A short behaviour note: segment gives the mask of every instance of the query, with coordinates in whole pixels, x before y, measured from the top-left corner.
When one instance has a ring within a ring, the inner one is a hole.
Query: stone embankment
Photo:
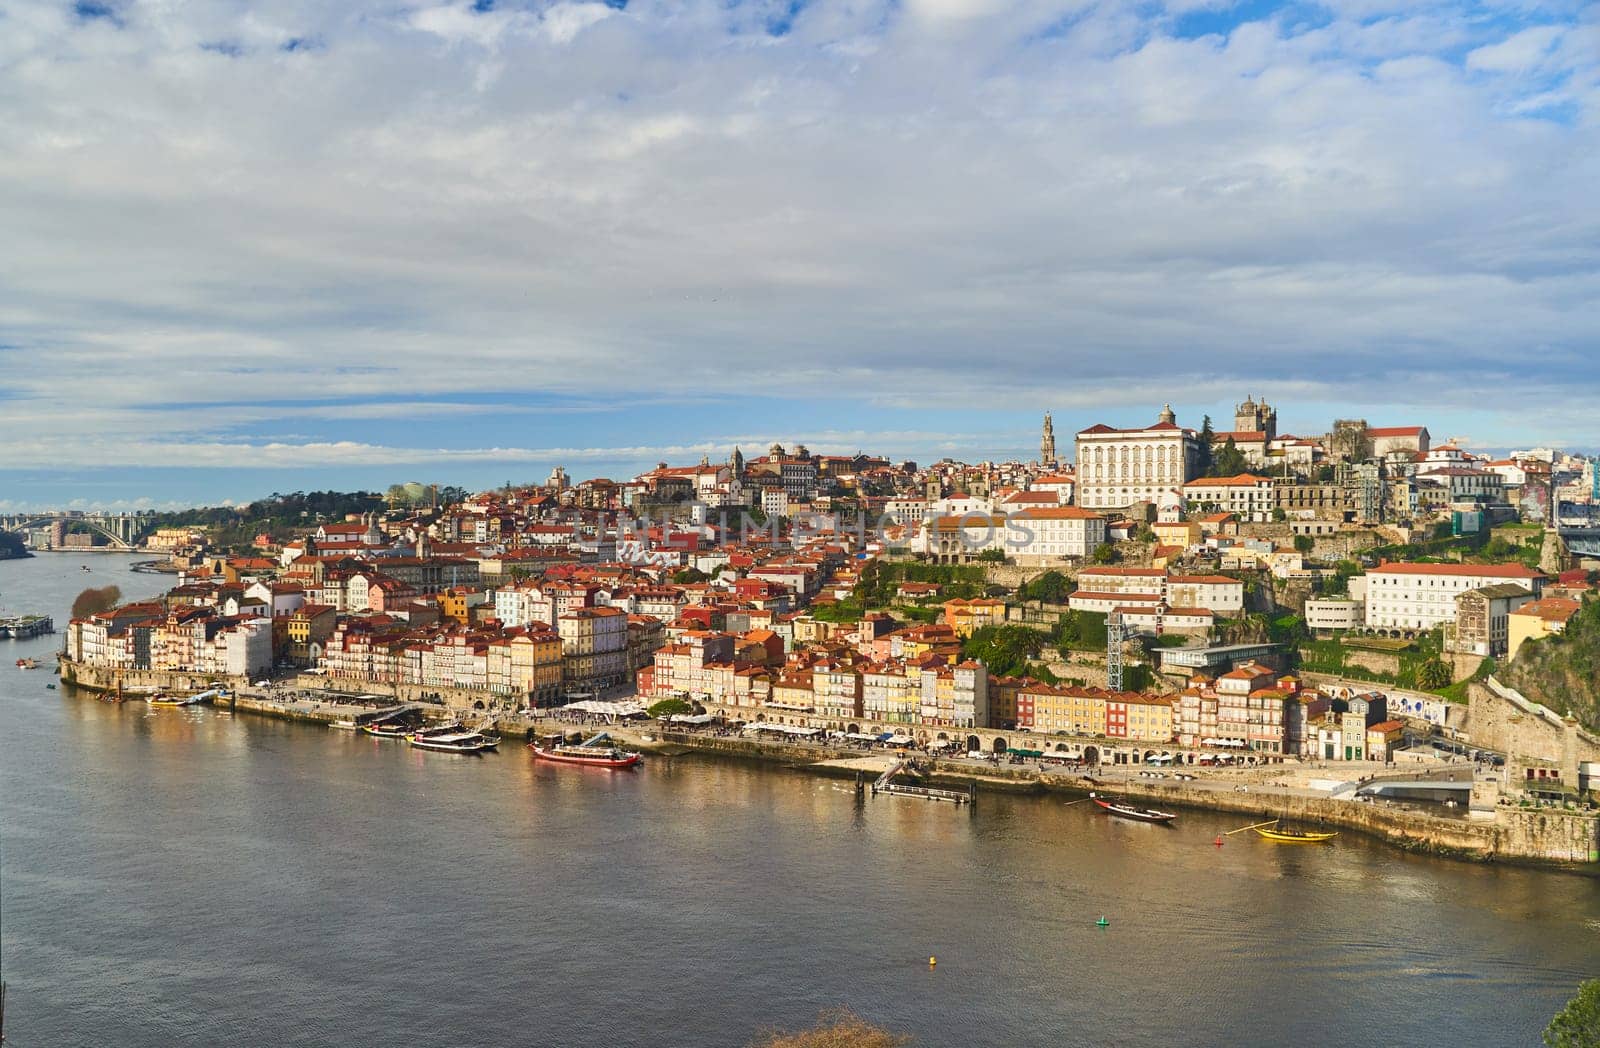
[[[935,759],[925,780],[928,785],[1006,793],[1058,793],[1081,796],[1094,789],[1154,805],[1237,814],[1251,821],[1275,818],[1302,825],[1328,825],[1366,834],[1411,851],[1472,861],[1541,864],[1600,875],[1600,818],[1579,812],[1499,806],[1492,820],[1441,818],[1410,810],[1254,786],[1240,792],[1215,782],[1119,777],[1108,781],[1039,771],[1034,767]],[[693,754],[782,764],[812,774],[849,779],[874,776],[863,763],[864,755],[824,746],[782,743],[739,736],[602,727],[631,745],[666,756]],[[304,701],[255,691],[245,682],[200,674],[108,670],[62,661],[63,680],[85,690],[106,693],[122,690],[198,690],[219,685],[233,689],[227,705],[237,711],[324,724],[347,718],[363,707],[347,703]],[[508,718],[483,715],[483,724],[508,738],[525,739],[531,733],[597,729],[551,718]],[[461,712],[437,705],[439,717]]]

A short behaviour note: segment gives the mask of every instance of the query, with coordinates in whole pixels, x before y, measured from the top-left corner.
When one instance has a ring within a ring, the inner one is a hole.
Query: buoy
[[[928,962],[930,968],[935,967],[937,963],[936,956],[930,956]]]
[[[1218,847],[1224,846],[1224,839],[1219,833],[1214,840],[1214,844]]]
[[[1105,927],[1109,925],[1109,922],[1105,916],[1101,916],[1099,920],[1096,922],[1098,926]]]

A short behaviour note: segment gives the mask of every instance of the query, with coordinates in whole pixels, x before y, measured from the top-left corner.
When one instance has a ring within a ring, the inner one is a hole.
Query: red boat
[[[642,758],[640,753],[621,749],[611,742],[608,735],[602,733],[581,743],[573,745],[566,744],[560,736],[551,736],[541,742],[529,743],[536,758],[553,762],[612,768],[629,768],[638,765]]]
[[[1139,821],[1163,824],[1171,823],[1177,815],[1153,809],[1141,809],[1126,804],[1108,801],[1091,794],[1091,798],[1095,804],[1112,815]]]

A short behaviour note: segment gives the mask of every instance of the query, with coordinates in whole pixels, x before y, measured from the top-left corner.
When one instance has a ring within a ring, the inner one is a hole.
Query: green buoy
[[[1101,916],[1099,920],[1095,923],[1100,927],[1105,927],[1109,926],[1109,922],[1105,916]]]

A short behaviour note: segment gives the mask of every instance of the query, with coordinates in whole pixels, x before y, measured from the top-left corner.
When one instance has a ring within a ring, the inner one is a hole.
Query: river
[[[46,689],[53,675],[13,669],[16,656],[51,652],[60,637],[0,643],[0,886],[8,1042],[21,1046],[320,1045],[746,1045],[764,1026],[798,1026],[841,1004],[928,1045],[1530,1045],[1582,978],[1600,974],[1600,880],[1415,857],[1347,833],[1332,846],[1274,846],[1247,835],[1211,842],[1238,821],[1186,813],[1173,829],[1118,822],[1058,798],[982,797],[972,810],[900,798],[858,799],[847,784],[754,765],[689,758],[652,760],[634,774],[548,767],[514,746],[480,759],[425,753],[367,737],[210,709],[156,710]],[[59,629],[79,588],[116,582],[130,599],[158,593],[171,578],[129,572],[130,557],[54,555],[0,563],[0,608],[53,613]]]

